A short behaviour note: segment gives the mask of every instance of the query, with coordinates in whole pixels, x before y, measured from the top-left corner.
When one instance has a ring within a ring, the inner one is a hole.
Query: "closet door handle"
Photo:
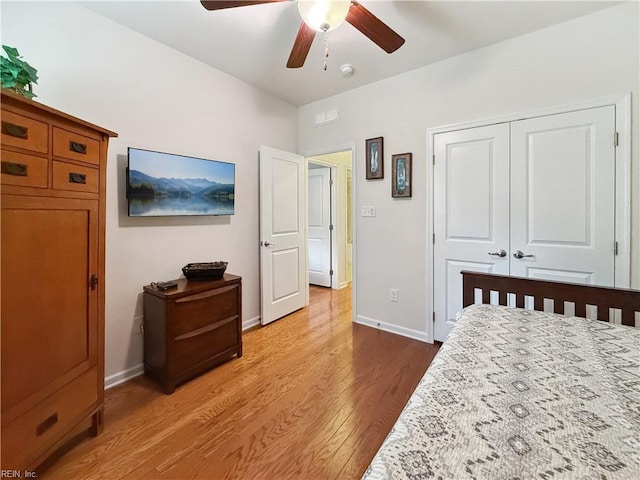
[[[518,250],[516,250],[513,254],[514,257],[518,259],[524,258],[528,258],[535,257],[535,255],[531,254],[527,254],[525,255],[522,251]]]
[[[508,254],[507,253],[504,249],[501,249],[495,252],[488,252],[488,254],[492,256],[504,257]]]

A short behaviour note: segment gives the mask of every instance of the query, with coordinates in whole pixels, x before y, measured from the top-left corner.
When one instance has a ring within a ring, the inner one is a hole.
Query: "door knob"
[[[271,246],[275,246],[275,244],[273,243],[268,242],[270,241],[266,241],[262,244],[267,247]]]
[[[501,257],[505,257],[507,254],[507,252],[503,249],[501,249],[495,252],[488,252],[489,255]]]
[[[530,254],[525,255],[522,251],[518,250],[516,250],[513,254],[514,257],[518,259],[534,257],[536,255]]]

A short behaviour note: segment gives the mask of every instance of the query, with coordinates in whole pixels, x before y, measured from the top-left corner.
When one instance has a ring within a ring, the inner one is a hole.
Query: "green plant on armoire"
[[[11,90],[28,98],[32,98],[36,96],[33,92],[32,88],[32,84],[37,84],[38,77],[37,70],[22,59],[17,49],[3,44],[2,48],[8,57],[0,56],[1,63],[0,66],[0,83],[1,87]]]

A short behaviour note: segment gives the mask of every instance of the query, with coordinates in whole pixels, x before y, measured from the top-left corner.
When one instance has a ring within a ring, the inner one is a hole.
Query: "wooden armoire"
[[[115,133],[23,97],[3,90],[1,96],[1,264],[1,470],[32,471],[57,450],[83,431],[98,435],[103,427],[104,374],[105,192],[108,137],[116,137]]]

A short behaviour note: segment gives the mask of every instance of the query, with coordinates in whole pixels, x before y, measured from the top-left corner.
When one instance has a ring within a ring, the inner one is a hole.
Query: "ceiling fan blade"
[[[364,7],[353,0],[345,20],[362,32],[366,36],[388,53],[394,52],[404,44],[405,40],[399,35]]]
[[[217,10],[245,6],[268,3],[280,2],[289,0],[260,0],[238,1],[212,0],[201,0],[201,4],[203,5],[205,9],[212,11],[213,10]]]
[[[287,64],[287,68],[299,68],[303,66],[306,58],[316,34],[315,30],[311,29],[306,23],[302,22],[291,51]]]

